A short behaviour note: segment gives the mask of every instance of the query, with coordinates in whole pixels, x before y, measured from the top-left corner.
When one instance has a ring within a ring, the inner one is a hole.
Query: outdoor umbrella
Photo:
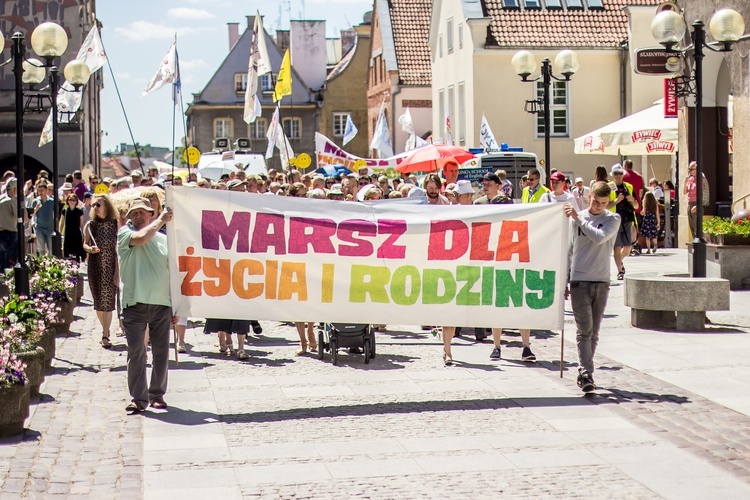
[[[225,174],[229,174],[237,171],[237,168],[229,162],[223,162],[219,161],[204,166],[198,169],[197,172],[201,177],[216,181],[220,180],[221,176]]]
[[[437,145],[431,144],[420,148],[400,162],[396,170],[402,173],[425,172],[433,172],[442,169],[445,163],[452,161],[456,162],[459,166],[465,162],[474,158],[474,155],[458,147],[443,145]]]
[[[350,174],[353,172],[342,165],[326,165],[315,170],[315,173],[324,175],[326,177],[334,177],[337,175],[345,175]]]

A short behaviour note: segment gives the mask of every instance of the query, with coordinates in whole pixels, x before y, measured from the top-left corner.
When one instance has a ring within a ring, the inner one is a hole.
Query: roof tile
[[[403,85],[431,85],[431,70],[430,49],[428,43],[432,0],[390,0],[390,13],[396,57],[399,70],[399,77]]]

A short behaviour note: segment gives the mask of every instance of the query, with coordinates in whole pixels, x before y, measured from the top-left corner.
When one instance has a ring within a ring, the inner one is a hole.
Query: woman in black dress
[[[61,232],[63,236],[63,254],[66,258],[70,258],[79,262],[85,260],[85,253],[83,247],[83,238],[82,234],[83,226],[83,210],[79,205],[79,200],[75,194],[70,194],[66,199],[66,206],[63,208],[61,216],[62,225]]]
[[[105,348],[111,348],[110,331],[118,284],[117,235],[119,228],[119,214],[108,195],[98,195],[93,197],[91,219],[84,229],[84,250],[89,253],[88,278],[96,313],[102,328],[102,336],[101,345]]]

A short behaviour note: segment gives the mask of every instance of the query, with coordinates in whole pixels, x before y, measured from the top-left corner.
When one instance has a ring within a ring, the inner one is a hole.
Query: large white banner
[[[400,177],[400,173],[396,170],[396,166],[412,152],[401,153],[388,158],[376,159],[370,159],[362,158],[347,152],[324,135],[316,132],[315,136],[316,148],[316,155],[317,167],[320,168],[329,165],[342,165],[356,173],[360,166],[367,166],[370,172],[381,174],[381,173],[391,178],[395,178]]]
[[[174,211],[174,223],[168,225],[172,302],[177,316],[292,321],[315,321],[552,329],[562,327],[568,223],[561,204],[446,206],[343,202],[169,186],[167,201]]]

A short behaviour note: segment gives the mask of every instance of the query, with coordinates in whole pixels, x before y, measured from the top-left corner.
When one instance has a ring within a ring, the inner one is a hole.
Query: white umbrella
[[[219,181],[222,175],[229,174],[238,170],[233,163],[219,161],[201,167],[196,171],[201,178],[206,178],[215,181]]]
[[[667,155],[676,153],[678,145],[678,126],[676,118],[665,118],[663,104],[658,104],[651,107],[621,119],[598,129],[575,140],[575,154],[624,155],[630,156],[647,155]]]

